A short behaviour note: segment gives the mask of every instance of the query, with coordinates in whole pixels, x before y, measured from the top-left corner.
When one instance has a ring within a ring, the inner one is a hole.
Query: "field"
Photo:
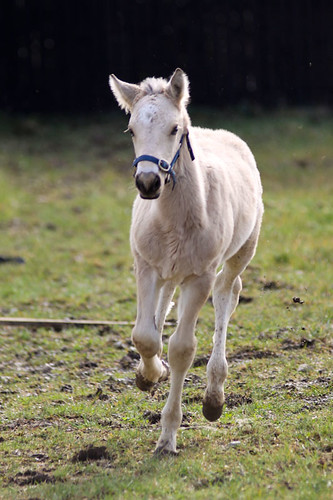
[[[243,116],[203,109],[192,109],[193,124],[233,130],[247,141],[256,156],[264,187],[265,214],[257,255],[244,275],[241,301],[229,327],[227,354],[229,365],[224,413],[217,423],[208,423],[201,414],[201,402],[205,386],[205,366],[212,346],[213,310],[210,300],[203,309],[197,325],[198,351],[185,383],[183,402],[184,418],[178,437],[179,456],[157,459],[151,454],[159,434],[159,419],[168,391],[168,382],[157,386],[151,394],[141,393],[133,384],[137,355],[130,342],[131,325],[83,328],[31,328],[0,326],[0,499],[92,499],[101,498],[180,499],[331,499],[333,495],[332,300],[333,266],[333,116],[325,110],[298,110]],[[0,117],[0,316],[134,321],[136,308],[135,287],[128,237],[132,203],[135,193],[130,166],[133,157],[130,140],[123,132],[127,123],[120,113],[114,116],[74,117]],[[165,330],[165,347],[173,328],[169,325]]]

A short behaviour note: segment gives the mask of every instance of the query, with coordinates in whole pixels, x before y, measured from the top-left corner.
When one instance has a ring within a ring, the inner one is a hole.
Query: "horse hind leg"
[[[239,299],[239,295],[242,288],[242,283],[240,275],[254,256],[258,238],[260,223],[247,241],[236,254],[225,263],[222,270],[217,275],[213,291],[213,302],[215,310],[215,331],[213,340],[214,344],[211,356],[207,366],[207,387],[203,402],[203,415],[210,421],[214,421],[218,419],[222,413],[224,402],[224,384],[228,371],[228,367],[225,354],[227,329],[230,317],[236,309]]]
[[[162,335],[163,331],[163,328],[166,317],[169,313],[173,305],[171,301],[175,291],[175,284],[171,281],[167,281],[163,286],[160,291],[159,299],[156,312],[155,319],[157,329]]]
[[[226,263],[223,270],[216,276],[216,283],[213,292],[213,302],[215,310],[216,320],[213,351],[207,366],[207,387],[203,402],[203,414],[207,420],[214,421],[218,419],[222,413],[224,402],[224,383],[228,373],[228,367],[225,355],[226,340],[226,336],[229,319],[237,305],[239,296],[242,286],[241,277],[237,277],[227,276],[226,267],[229,265]]]

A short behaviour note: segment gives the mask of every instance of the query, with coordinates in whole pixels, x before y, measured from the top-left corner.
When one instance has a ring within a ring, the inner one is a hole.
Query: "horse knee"
[[[187,340],[175,335],[175,334],[170,337],[169,344],[169,361],[171,367],[176,366],[174,367],[188,368],[192,362],[196,351],[196,347],[197,343],[195,338],[187,339]]]
[[[132,332],[132,340],[134,344],[140,355],[146,358],[151,358],[156,355],[160,356],[162,350],[162,346],[161,342],[160,337],[157,330],[155,329],[151,331],[147,330],[143,330],[136,326]]]
[[[239,299],[239,295],[242,289],[242,281],[240,276],[236,276],[236,278],[230,279],[223,279],[223,276],[220,277],[220,282],[215,285],[213,292],[213,303],[216,311],[224,310],[229,317],[235,310],[237,306]]]
[[[213,301],[215,296],[219,296],[229,292],[230,290],[235,294],[239,294],[242,289],[242,281],[240,276],[236,274],[236,278],[234,273],[227,273],[222,271],[221,274],[218,274],[214,287],[213,292]]]

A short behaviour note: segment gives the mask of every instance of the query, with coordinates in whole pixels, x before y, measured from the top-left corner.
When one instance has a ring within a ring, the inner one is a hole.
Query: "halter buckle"
[[[158,165],[159,169],[163,171],[164,172],[169,172],[170,168],[170,165],[165,160],[161,159],[158,160]]]

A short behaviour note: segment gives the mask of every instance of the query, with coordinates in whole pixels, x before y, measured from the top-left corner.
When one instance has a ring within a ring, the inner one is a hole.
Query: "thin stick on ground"
[[[18,326],[35,328],[44,327],[56,328],[77,327],[91,327],[134,326],[135,323],[130,321],[110,321],[88,320],[62,319],[50,319],[26,318],[0,317],[0,326]],[[170,326],[174,325],[174,322],[166,322],[164,326]]]

